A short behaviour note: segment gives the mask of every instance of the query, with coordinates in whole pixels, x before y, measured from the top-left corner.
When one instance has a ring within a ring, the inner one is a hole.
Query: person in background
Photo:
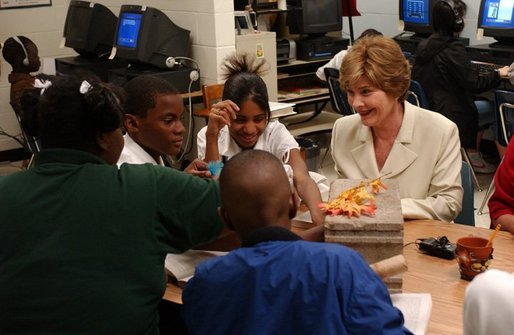
[[[165,289],[164,259],[167,253],[180,253],[196,245],[214,240],[223,227],[216,213],[220,200],[217,182],[188,175],[173,169],[148,164],[138,165],[123,164],[119,169],[116,164],[123,147],[121,94],[109,84],[70,77],[57,77],[52,82],[46,81],[42,89],[27,90],[21,101],[31,136],[39,135],[43,149],[36,155],[34,168],[7,176],[0,183],[0,309],[0,334],[78,333],[91,334],[158,334],[158,320],[157,308]]]
[[[332,134],[331,152],[339,178],[360,179],[374,179],[380,177],[398,182],[403,216],[407,219],[432,219],[451,222],[461,212],[463,192],[460,173],[461,167],[460,146],[457,127],[454,123],[441,115],[415,106],[405,100],[410,83],[410,67],[397,43],[389,38],[381,36],[368,36],[357,41],[343,60],[340,73],[341,88],[346,92],[349,104],[353,107],[357,114],[343,117],[335,122]]]
[[[236,155],[226,163],[219,178],[222,203],[219,213],[226,225],[233,227],[242,240],[242,247],[224,256],[211,259],[198,266],[193,277],[188,283],[183,293],[183,318],[191,334],[229,335],[234,334],[390,334],[411,334],[403,325],[404,320],[401,312],[393,306],[385,285],[357,252],[338,244],[306,242],[290,231],[291,224],[290,220],[296,212],[295,196],[289,185],[287,176],[279,159],[270,153],[262,150],[247,150]]]
[[[491,228],[495,228],[499,224],[501,224],[501,230],[509,231],[514,235],[514,140],[511,139],[503,159],[496,172],[494,179],[495,190],[488,203],[491,221]]]
[[[463,335],[508,335],[512,334],[514,327],[514,301],[512,298],[514,295],[514,274],[510,274],[506,272],[494,269],[491,269],[476,276],[466,288],[463,311]]]
[[[317,226],[324,221],[324,216],[318,205],[321,201],[321,194],[316,184],[309,174],[305,162],[301,156],[299,145],[283,124],[277,120],[270,121],[270,110],[266,85],[261,77],[265,65],[264,61],[257,59],[246,53],[233,54],[225,60],[224,67],[227,79],[224,85],[222,100],[212,106],[209,116],[208,125],[199,131],[197,141],[198,157],[208,163],[229,159],[240,151],[251,149],[259,149],[269,151],[282,161],[292,176],[292,181],[296,190],[309,209],[313,221]]]
[[[119,166],[124,163],[137,164],[150,163],[156,165],[164,166],[163,155],[176,156],[180,153],[183,141],[185,129],[182,121],[184,113],[183,99],[176,88],[169,81],[150,75],[142,75],[134,78],[125,85],[126,99],[124,106],[124,127],[127,132],[124,136],[125,145],[118,161]],[[186,168],[185,172],[208,178],[212,177],[205,162],[197,158]]]
[[[481,75],[477,69],[472,66],[471,60],[463,44],[457,39],[464,26],[464,18],[467,7],[465,3],[459,0],[445,0],[436,3],[432,11],[433,22],[435,32],[427,39],[421,42],[418,47],[412,72],[412,78],[420,83],[423,87],[433,110],[442,114],[457,124],[459,131],[461,146],[467,150],[474,172],[481,173],[491,173],[495,171],[495,167],[484,160],[479,150],[482,132],[478,132],[479,117],[477,108],[474,102],[474,94],[479,93],[498,86],[502,77],[507,77],[508,66]]]
[[[316,76],[322,81],[326,81],[326,77],[324,72],[324,68],[328,67],[329,68],[335,68],[339,70],[341,66],[342,61],[349,49],[347,49],[339,52],[326,64],[318,68],[316,72]],[[374,29],[370,28],[365,30],[361,34],[356,40],[356,41],[361,38],[365,36],[370,36],[383,35],[382,33]]]
[[[14,106],[19,106],[21,94],[28,88],[32,88],[37,77],[30,74],[33,72],[37,72],[41,65],[40,59],[38,55],[38,49],[34,42],[25,36],[14,36],[8,38],[4,43],[2,51],[3,57],[12,66],[12,72],[8,75],[8,80],[11,85],[10,96],[10,103]]]

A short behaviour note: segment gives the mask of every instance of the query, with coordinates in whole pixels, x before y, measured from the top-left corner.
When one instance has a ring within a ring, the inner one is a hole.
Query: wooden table
[[[405,247],[403,253],[408,263],[408,270],[403,277],[403,292],[426,292],[431,293],[433,303],[431,317],[429,325],[428,334],[462,334],[462,314],[464,293],[469,282],[461,279],[456,260],[446,260],[423,254],[417,251],[416,245],[412,244]],[[417,238],[445,236],[452,242],[456,242],[458,238],[471,235],[488,238],[493,230],[428,220],[418,220],[416,221],[407,221],[404,226],[404,244],[415,241]],[[502,270],[509,272],[514,272],[514,235],[507,232],[499,232],[493,242],[494,251],[493,258],[490,268]]]
[[[447,260],[438,258],[420,253],[414,243],[404,247],[404,253],[408,266],[408,270],[403,276],[403,292],[410,292],[431,293],[433,304],[428,334],[462,334],[462,309],[465,290],[469,282],[461,279],[456,260]],[[452,242],[456,242],[458,238],[471,235],[488,238],[493,230],[457,224],[453,224],[430,220],[416,220],[404,222],[404,244],[414,241],[418,238],[445,236]],[[494,258],[490,268],[498,269],[514,273],[514,235],[506,232],[498,232],[493,244],[494,248],[493,256]],[[169,283],[163,298],[176,303],[182,303],[181,296],[181,289]]]

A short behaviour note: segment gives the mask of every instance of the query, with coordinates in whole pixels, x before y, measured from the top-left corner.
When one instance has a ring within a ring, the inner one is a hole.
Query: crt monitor
[[[490,46],[505,46],[514,47],[514,0],[481,0],[477,27],[484,29],[484,36],[489,36],[499,41]]]
[[[428,36],[433,32],[433,28],[431,14],[436,0],[399,0],[399,17],[404,23],[404,31],[413,32],[415,36],[424,37]]]
[[[189,57],[190,43],[190,32],[176,25],[162,12],[155,8],[145,6],[133,5],[122,5],[120,11],[118,25],[114,40],[114,47],[116,51],[116,56],[126,60],[134,65],[141,64],[147,64],[162,68],[168,68],[173,66],[175,63],[168,60],[172,57]]]
[[[63,36],[65,40],[65,46],[73,49],[82,56],[87,57],[99,57],[108,56],[112,48],[113,39],[116,27],[117,18],[106,6],[93,2],[72,0],[69,5],[65,22]]]
[[[294,34],[301,34],[313,36],[322,36],[329,32],[342,30],[342,18],[343,14],[342,7],[342,0],[287,0],[287,4],[294,10],[288,12],[287,21],[290,32]]]

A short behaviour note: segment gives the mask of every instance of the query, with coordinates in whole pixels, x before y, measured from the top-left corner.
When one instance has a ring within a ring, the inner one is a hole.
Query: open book
[[[411,331],[414,335],[424,335],[427,331],[431,313],[432,303],[431,295],[428,293],[401,293],[397,294],[391,294],[392,304],[402,311],[405,321],[405,327]]]
[[[167,254],[165,261],[165,269],[168,274],[176,279],[178,286],[183,287],[189,279],[193,277],[196,266],[202,262],[211,258],[227,254],[227,252],[198,250],[189,250],[181,254]]]

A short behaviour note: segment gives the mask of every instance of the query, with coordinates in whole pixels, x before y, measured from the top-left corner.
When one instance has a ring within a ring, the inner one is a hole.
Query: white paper
[[[165,268],[167,272],[173,276],[180,282],[187,282],[194,274],[195,268],[202,262],[214,257],[226,255],[227,252],[216,251],[194,250],[189,250],[181,254],[167,254],[165,261]]]
[[[399,309],[403,314],[405,321],[405,327],[416,335],[421,335],[426,334],[431,313],[432,303],[431,295],[428,293],[400,293],[398,294],[391,294],[391,298],[393,305]]]

